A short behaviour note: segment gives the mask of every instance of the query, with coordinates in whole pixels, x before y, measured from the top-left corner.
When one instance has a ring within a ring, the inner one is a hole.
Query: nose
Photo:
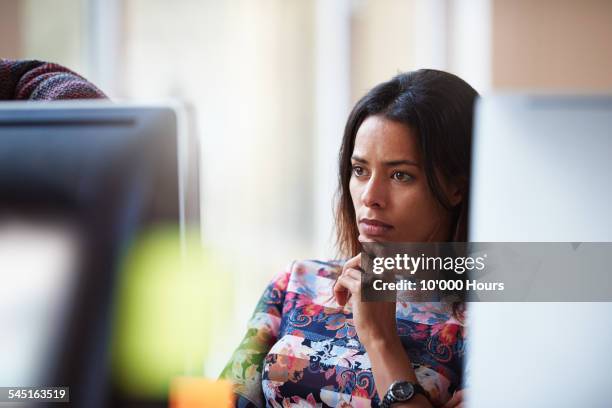
[[[386,188],[383,180],[380,179],[380,177],[372,176],[368,181],[363,190],[361,196],[362,203],[367,207],[374,208],[385,208],[387,199],[386,198]]]

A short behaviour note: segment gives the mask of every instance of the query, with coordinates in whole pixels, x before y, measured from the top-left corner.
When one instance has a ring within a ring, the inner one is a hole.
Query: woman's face
[[[357,133],[351,161],[352,173],[349,186],[359,231],[359,240],[363,242],[379,241],[384,242],[441,242],[449,239],[451,218],[450,214],[437,200],[429,189],[423,167],[416,136],[410,128],[400,123],[388,120],[381,116],[369,116],[361,125]],[[453,206],[462,200],[457,188],[441,180],[442,187]]]

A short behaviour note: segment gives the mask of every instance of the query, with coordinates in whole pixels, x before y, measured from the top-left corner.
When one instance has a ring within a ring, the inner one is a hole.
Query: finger
[[[353,295],[358,295],[360,291],[360,283],[358,280],[354,279],[351,277],[346,275],[342,275],[338,280],[338,283],[348,290],[352,296]]]
[[[454,395],[457,399],[458,397],[458,401],[460,404],[463,400],[464,394],[464,389],[459,389],[461,390],[457,390]]]
[[[334,297],[336,298],[336,302],[343,307],[347,302],[350,296],[350,290],[346,287],[340,283],[340,278],[338,278],[335,283],[333,289]],[[342,272],[341,277],[345,275],[349,269],[359,268],[361,264],[361,254],[358,255],[350,259],[344,264]],[[350,276],[354,275],[352,272]]]
[[[335,283],[333,289],[334,296],[336,300],[336,301],[340,306],[344,306],[347,302],[349,297],[349,290],[340,282],[340,278],[338,278]]]
[[[348,269],[350,270],[343,271],[336,281],[333,288],[334,296],[336,300],[339,305],[343,306],[347,303],[353,292],[359,293],[360,285],[360,280],[355,279],[354,276],[360,272],[353,269]],[[347,272],[352,271],[354,272]]]
[[[455,408],[458,404],[462,402],[463,398],[463,390],[458,390],[460,391],[455,391],[455,392],[452,397],[443,407],[444,408]]]
[[[359,282],[361,282],[362,271],[352,268],[348,268],[344,273],[344,276],[346,276]]]
[[[349,288],[350,292],[349,294],[349,298],[357,301],[361,301],[361,271],[354,269],[349,269],[344,273],[343,279],[350,280],[350,284]]]
[[[350,259],[344,264],[343,269],[343,273],[346,269],[351,268],[360,268],[361,266],[361,253]]]
[[[456,397],[456,392],[452,397],[442,408],[454,408],[457,403],[458,403],[458,399]]]

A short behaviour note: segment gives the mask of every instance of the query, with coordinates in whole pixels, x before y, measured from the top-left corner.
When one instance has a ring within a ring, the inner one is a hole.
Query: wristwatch
[[[384,397],[381,403],[381,408],[390,408],[391,404],[408,401],[414,397],[417,393],[423,395],[428,398],[428,394],[420,384],[406,381],[394,381],[389,388]]]

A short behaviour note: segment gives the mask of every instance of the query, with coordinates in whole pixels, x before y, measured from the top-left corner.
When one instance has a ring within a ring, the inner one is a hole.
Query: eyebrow
[[[407,165],[419,166],[420,165],[416,162],[409,160],[393,160],[389,161],[383,162],[383,164],[390,167],[404,164]],[[367,160],[361,157],[354,155],[351,158],[351,159],[360,163],[367,164],[369,164]]]

